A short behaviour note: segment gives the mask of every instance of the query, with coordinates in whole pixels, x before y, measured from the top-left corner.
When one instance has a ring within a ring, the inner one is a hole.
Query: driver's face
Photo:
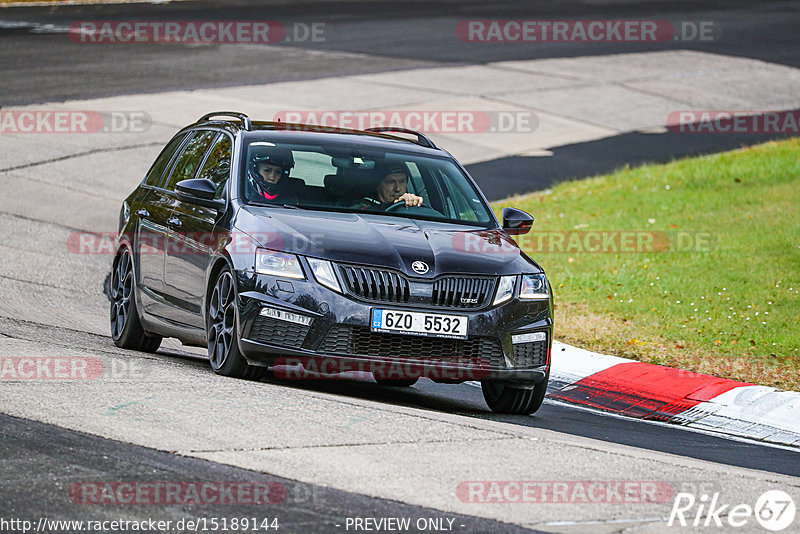
[[[386,175],[378,186],[377,191],[378,200],[382,202],[394,202],[401,196],[407,192],[408,179],[405,173],[399,172]]]
[[[263,162],[259,163],[257,168],[260,175],[265,181],[272,184],[276,184],[281,178],[283,173],[283,169],[279,166],[273,165]]]

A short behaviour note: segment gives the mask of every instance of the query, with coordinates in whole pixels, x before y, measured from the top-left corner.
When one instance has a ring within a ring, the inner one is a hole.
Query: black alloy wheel
[[[214,285],[207,311],[207,342],[210,365],[217,374],[234,378],[259,379],[266,374],[268,368],[250,365],[240,351],[238,344],[236,296],[236,289],[231,271],[226,267],[220,272]]]
[[[139,319],[134,289],[134,277],[133,262],[128,248],[123,248],[116,258],[112,271],[111,289],[110,324],[113,341],[118,347],[148,352],[155,352],[161,343],[163,337],[149,334],[144,330]]]

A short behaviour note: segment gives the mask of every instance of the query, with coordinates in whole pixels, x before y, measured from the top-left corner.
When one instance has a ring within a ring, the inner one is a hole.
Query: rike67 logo
[[[796,514],[796,506],[791,496],[782,490],[771,490],[762,494],[756,501],[754,507],[747,503],[732,504],[723,502],[718,491],[710,495],[704,493],[698,498],[690,493],[677,493],[668,522],[668,526],[717,527],[729,532],[730,528],[753,526],[751,522],[753,517],[760,526],[767,530],[775,532],[782,531],[792,525]]]

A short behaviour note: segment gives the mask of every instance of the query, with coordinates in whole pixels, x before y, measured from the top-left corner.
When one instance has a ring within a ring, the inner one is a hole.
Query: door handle
[[[167,222],[171,225],[176,227],[180,227],[182,224],[181,220],[176,217],[172,217],[168,218]]]
[[[149,217],[150,215],[146,208],[141,208],[136,212],[138,216],[145,217]]]

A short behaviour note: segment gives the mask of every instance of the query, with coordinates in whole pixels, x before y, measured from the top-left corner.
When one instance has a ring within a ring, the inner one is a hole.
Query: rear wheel
[[[541,406],[546,393],[549,376],[549,371],[544,380],[538,383],[532,388],[528,389],[514,386],[507,383],[491,381],[482,381],[481,385],[485,401],[492,411],[498,413],[528,415],[536,412]]]
[[[110,309],[110,325],[113,341],[118,347],[147,352],[155,352],[161,343],[163,337],[147,333],[142,326],[138,316],[137,306],[135,298],[133,263],[129,249],[124,248],[117,257],[113,266],[110,291],[111,302]]]
[[[207,342],[209,358],[212,369],[218,374],[229,377],[249,379],[259,379],[266,374],[268,368],[249,365],[239,349],[236,313],[236,290],[231,271],[226,267],[219,274],[213,288],[207,312]]]

